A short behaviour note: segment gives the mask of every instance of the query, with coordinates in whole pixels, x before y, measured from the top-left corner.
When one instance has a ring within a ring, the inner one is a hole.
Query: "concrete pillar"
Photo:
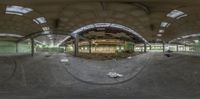
[[[163,41],[163,52],[165,52],[165,43]]]
[[[31,56],[34,56],[34,40],[35,39],[31,38]]]
[[[150,47],[149,45],[151,51],[152,47],[150,44]]]
[[[147,47],[145,42],[144,45],[144,52],[147,52]]]
[[[18,42],[16,42],[16,53],[18,53]]]
[[[79,50],[79,44],[78,46],[79,40],[79,35],[77,33],[75,36],[74,48],[75,46],[74,51],[74,56],[78,56]]]
[[[184,47],[185,53],[186,51],[186,45],[185,43]]]
[[[89,40],[89,51],[90,55],[92,53],[91,50],[92,46],[92,42],[93,41]]]
[[[177,43],[177,53],[179,51],[179,47]]]
[[[135,45],[133,43],[133,52],[135,52]]]

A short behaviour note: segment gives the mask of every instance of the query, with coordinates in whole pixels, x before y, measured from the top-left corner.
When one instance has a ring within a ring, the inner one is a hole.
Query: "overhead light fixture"
[[[188,15],[183,12],[178,10],[172,10],[171,12],[167,14],[167,18],[168,17],[176,19],[174,18],[179,19],[182,17],[187,16]]]
[[[14,34],[4,33],[0,33],[0,36],[3,37],[16,37],[18,38],[25,37],[20,35]]]
[[[182,36],[183,39],[188,38],[191,36],[189,35],[185,35],[187,36]]]
[[[50,37],[54,37],[51,35],[47,35],[47,37],[52,38]]]
[[[51,28],[48,27],[42,27],[43,31],[47,31]]]
[[[164,33],[164,31],[165,30],[161,29],[160,28],[159,33]]]
[[[170,25],[170,23],[166,22],[161,22],[161,25],[160,26],[164,28],[171,26]]]
[[[192,37],[199,37],[200,35],[200,34],[196,33],[198,34],[192,34],[179,37],[168,42],[173,42],[178,40],[185,39]]]
[[[160,39],[156,39],[156,41],[163,41]]]
[[[23,14],[15,12],[6,12],[6,14],[12,14],[16,15],[23,16]]]
[[[178,19],[188,16],[187,14],[185,14],[183,15],[179,16],[175,19]]]
[[[11,14],[20,15],[21,16],[30,12],[34,10],[30,8],[24,8],[26,7],[11,5],[13,6],[7,6],[6,9],[5,13],[7,14]]]
[[[42,24],[47,22],[45,18],[43,17],[39,17],[35,19],[33,19],[34,22],[38,24]]]
[[[161,37],[163,35],[161,34],[157,34],[158,37]]]

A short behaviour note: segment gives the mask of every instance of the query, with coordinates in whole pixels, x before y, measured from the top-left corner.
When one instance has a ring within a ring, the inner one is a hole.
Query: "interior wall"
[[[4,41],[0,41],[0,54],[9,54],[16,53],[16,43],[12,42]]]
[[[0,54],[16,54],[17,52],[16,51],[16,47],[17,47],[15,42],[4,41],[0,41]],[[31,53],[31,45],[26,42],[19,42],[18,45],[18,53]]]
[[[26,42],[21,42],[19,43],[18,44],[18,53],[31,53],[31,44],[29,44]]]

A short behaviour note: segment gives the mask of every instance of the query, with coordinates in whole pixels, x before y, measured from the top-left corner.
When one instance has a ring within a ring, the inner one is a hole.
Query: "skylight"
[[[188,16],[187,14],[185,14],[183,15],[179,16],[175,19],[178,19]]]
[[[23,36],[15,34],[2,33],[0,33],[0,36],[5,37],[15,37],[19,38],[23,37]]]
[[[42,27],[43,31],[47,31],[51,28],[48,27]]]
[[[166,28],[164,27],[169,27],[170,25],[170,23],[166,22],[161,22],[161,27]]]
[[[159,33],[164,33],[164,31],[165,30],[161,29],[160,28]]]
[[[172,10],[171,12],[167,14],[167,17],[173,18],[176,19],[174,18],[180,19],[182,15],[182,17],[187,16],[188,15],[183,12],[178,10]]]
[[[7,6],[6,8],[6,12],[4,13],[9,14],[22,15],[26,14],[34,10],[30,8],[26,8],[21,6]]]
[[[158,37],[161,37],[163,35],[161,34],[157,34]]]
[[[38,24],[42,24],[47,22],[45,18],[43,17],[39,17],[35,19],[33,19],[34,22]]]
[[[23,16],[23,14],[16,12],[6,12],[6,14],[12,14],[16,15]]]

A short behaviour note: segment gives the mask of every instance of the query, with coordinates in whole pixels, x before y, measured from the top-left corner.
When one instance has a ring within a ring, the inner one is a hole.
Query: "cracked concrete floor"
[[[200,57],[194,56],[179,55],[175,54],[169,58],[165,57],[162,53],[149,53],[145,55],[150,57],[142,70],[132,79],[126,82],[118,84],[110,85],[98,85],[85,83],[80,81],[76,79],[72,76],[66,71],[66,64],[60,63],[60,59],[67,56],[64,54],[54,54],[48,58],[43,54],[37,54],[33,57],[27,55],[9,56],[10,61],[1,61],[1,75],[11,75],[9,76],[0,76],[0,99],[134,99],[196,99],[200,99]],[[5,60],[5,57],[1,56],[0,60]]]

